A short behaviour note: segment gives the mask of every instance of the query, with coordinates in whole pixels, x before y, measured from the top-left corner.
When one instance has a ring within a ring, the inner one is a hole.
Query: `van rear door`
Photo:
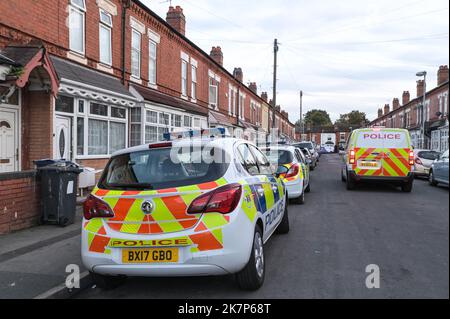
[[[355,146],[354,150],[355,154],[355,162],[353,165],[353,169],[357,175],[366,176],[383,176],[383,160],[384,142],[382,138],[379,138],[378,132],[374,132],[373,130],[363,130],[358,132],[355,141]]]
[[[382,131],[384,138],[383,167],[383,176],[394,177],[402,177],[407,176],[410,171],[411,171],[412,167],[409,163],[409,157],[411,149],[409,133],[405,130],[384,130]]]

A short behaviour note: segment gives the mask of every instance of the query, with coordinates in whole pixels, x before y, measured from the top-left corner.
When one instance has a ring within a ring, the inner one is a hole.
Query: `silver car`
[[[429,181],[430,185],[435,186],[439,184],[440,183],[444,184],[448,186],[449,184],[449,150],[447,150],[436,160],[435,160],[430,169],[429,174]]]
[[[440,152],[430,150],[420,149],[414,149],[414,172],[415,176],[421,176],[428,177],[430,168],[435,160],[438,159],[441,154]]]

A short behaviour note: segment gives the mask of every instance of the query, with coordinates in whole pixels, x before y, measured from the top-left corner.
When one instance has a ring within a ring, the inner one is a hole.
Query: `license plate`
[[[135,264],[146,263],[171,263],[178,262],[179,257],[178,252],[178,248],[154,249],[148,248],[150,249],[128,249],[122,250],[122,263],[131,263]]]
[[[360,162],[360,166],[362,167],[366,167],[373,168],[378,167],[378,163],[376,162]]]

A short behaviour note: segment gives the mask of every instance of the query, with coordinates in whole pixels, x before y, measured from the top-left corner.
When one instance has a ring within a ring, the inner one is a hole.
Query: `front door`
[[[56,116],[55,130],[54,149],[54,159],[60,159],[71,160],[71,118],[65,117]]]
[[[14,110],[0,110],[0,173],[5,172],[12,172],[18,170],[18,153],[17,132],[18,112]]]

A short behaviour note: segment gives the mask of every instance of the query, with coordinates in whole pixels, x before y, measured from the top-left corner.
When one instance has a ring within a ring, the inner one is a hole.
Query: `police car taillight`
[[[414,152],[412,151],[410,151],[409,156],[409,163],[410,165],[414,165]]]
[[[285,178],[296,177],[299,172],[300,167],[299,166],[298,164],[293,164],[295,165],[292,165],[287,173],[286,172]]]
[[[84,214],[84,218],[88,220],[89,220],[93,218],[110,218],[114,217],[114,213],[107,203],[96,197],[92,195],[89,195],[83,204]]]
[[[353,150],[351,150],[349,156],[349,162],[350,164],[354,164],[355,162],[355,151]]]
[[[224,186],[220,187],[210,192],[204,194],[196,198],[190,205],[187,211],[188,214],[215,213],[219,213],[226,214],[230,213],[235,210],[240,200],[242,191],[242,186],[239,184],[231,184]]]

